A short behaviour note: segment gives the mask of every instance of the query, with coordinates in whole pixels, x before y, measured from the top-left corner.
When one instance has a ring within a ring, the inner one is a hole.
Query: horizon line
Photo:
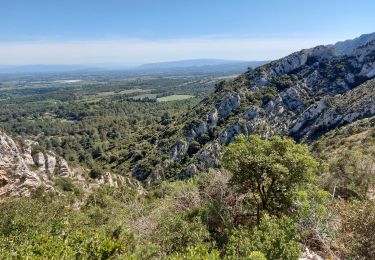
[[[137,64],[166,62],[184,60],[207,59],[254,61],[274,60],[285,56],[298,50],[314,47],[318,45],[326,45],[335,43],[346,39],[331,38],[285,37],[260,37],[256,38],[234,37],[198,37],[194,38],[180,38],[160,40],[150,40],[131,38],[118,39],[76,40],[66,40],[62,41],[50,40],[0,42],[0,55],[1,65],[27,65],[46,64],[65,65],[122,63],[123,64]]]

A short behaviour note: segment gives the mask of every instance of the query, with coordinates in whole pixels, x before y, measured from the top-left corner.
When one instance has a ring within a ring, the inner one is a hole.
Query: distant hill
[[[200,67],[224,65],[245,64],[249,66],[259,66],[267,62],[263,61],[243,61],[233,60],[211,59],[194,59],[192,60],[188,60],[172,61],[168,62],[152,63],[144,64],[138,67],[138,69],[155,69],[178,68]]]
[[[348,54],[354,50],[355,49],[372,41],[375,40],[375,33],[372,33],[368,34],[364,34],[359,37],[356,38],[351,40],[342,41],[338,42],[334,45],[333,46],[336,50],[337,54],[342,55]]]
[[[14,65],[0,65],[0,73],[4,74],[29,73],[53,73],[76,72],[114,71],[124,71],[134,73],[139,73],[143,74],[148,73],[221,73],[241,73],[247,70],[248,66],[254,68],[263,65],[269,61],[240,61],[211,59],[197,59],[195,60],[187,60],[155,63],[151,63],[138,66],[123,64],[93,64],[51,65],[47,64],[43,65],[22,65],[18,66]]]
[[[238,74],[246,71],[249,67],[254,68],[258,67],[265,64],[270,61],[243,61],[231,60],[209,59],[196,59],[194,60],[187,60],[164,62],[156,63],[144,64],[136,68],[135,70],[144,72],[153,73],[172,73],[170,72],[179,73],[231,73]]]

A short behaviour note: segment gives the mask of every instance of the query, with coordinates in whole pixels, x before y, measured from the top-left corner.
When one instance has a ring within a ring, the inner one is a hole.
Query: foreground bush
[[[260,225],[252,229],[241,228],[236,230],[232,235],[226,248],[226,254],[229,259],[247,259],[248,255],[254,257],[249,259],[262,259],[262,254],[264,254],[267,259],[298,259],[301,253],[299,243],[298,244],[299,237],[297,234],[296,224],[290,219],[286,217],[279,219],[266,215],[261,218]]]
[[[259,136],[253,135],[248,137],[240,136],[232,143],[227,148],[223,159],[225,166],[233,175],[230,182],[237,192],[245,195],[247,200],[247,209],[249,217],[255,217],[259,224],[262,212],[266,212],[270,214],[282,214],[288,212],[299,191],[303,189],[308,183],[312,182],[314,175],[317,171],[318,163],[310,154],[306,146],[296,144],[292,139],[275,136],[268,140],[263,140]]]
[[[338,243],[346,257],[361,259],[375,259],[375,203],[372,201],[355,201],[351,203],[342,203],[340,208],[341,226],[338,235]]]

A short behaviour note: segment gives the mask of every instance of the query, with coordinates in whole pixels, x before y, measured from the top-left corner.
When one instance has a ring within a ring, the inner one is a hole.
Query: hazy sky
[[[72,64],[95,63],[138,63],[184,59],[205,58],[252,60],[274,59],[300,49],[356,37],[361,34],[375,32],[375,0],[208,0],[27,0],[0,0],[0,64]]]

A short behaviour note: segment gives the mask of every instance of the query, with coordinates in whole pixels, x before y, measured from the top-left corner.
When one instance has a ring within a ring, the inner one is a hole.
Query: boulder
[[[50,173],[54,173],[55,171],[55,167],[56,169],[57,162],[55,154],[51,152],[47,152],[46,155],[46,171]]]
[[[45,158],[43,153],[41,152],[37,152],[32,155],[34,163],[37,167],[45,167]]]
[[[72,173],[72,172],[69,167],[68,163],[64,159],[60,158],[59,165],[58,164],[57,174],[60,176],[67,177],[71,177]]]
[[[219,104],[217,109],[220,116],[224,117],[225,118],[226,117],[231,113],[238,109],[241,103],[241,99],[240,94],[232,93],[228,95],[219,103]]]

